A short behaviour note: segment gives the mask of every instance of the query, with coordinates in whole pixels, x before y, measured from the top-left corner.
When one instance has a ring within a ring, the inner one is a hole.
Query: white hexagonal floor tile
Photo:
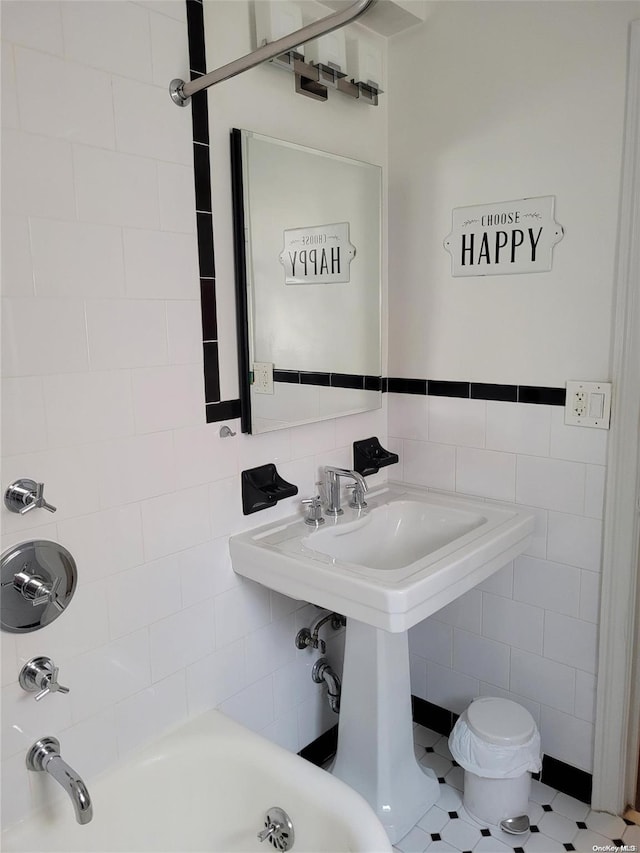
[[[436,805],[431,808],[420,820],[417,825],[423,830],[428,833],[439,833],[450,820],[448,813]]]
[[[443,829],[440,834],[442,839],[460,851],[468,851],[472,850],[482,837],[480,830],[465,821],[458,818],[459,819],[452,819]]]
[[[545,813],[537,824],[540,832],[560,842],[565,843],[570,843],[578,830],[578,828],[575,821],[555,812],[555,810]]]
[[[612,847],[611,840],[597,833],[587,830],[579,830],[572,842],[574,849],[580,853],[592,853],[596,847],[600,847],[604,849]]]
[[[400,841],[396,842],[395,847],[403,853],[423,853],[431,842],[431,836],[418,827],[413,827]]]
[[[526,853],[566,853],[566,849],[563,843],[541,833],[531,833],[522,846]]]
[[[554,811],[574,821],[584,821],[590,810],[588,805],[578,800],[563,793],[558,793],[551,802],[552,807]]]
[[[610,839],[621,839],[626,829],[626,825],[623,819],[617,816],[604,812],[600,812],[590,811],[585,820],[588,829],[604,836]]]

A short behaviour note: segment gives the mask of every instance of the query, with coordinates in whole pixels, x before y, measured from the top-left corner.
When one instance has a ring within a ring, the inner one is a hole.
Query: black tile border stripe
[[[223,401],[216,403],[211,403],[206,405],[206,422],[211,423],[240,418],[241,414],[240,399],[233,400]]]
[[[305,371],[300,371],[300,384],[323,386],[330,387],[330,373]]]
[[[209,129],[207,96],[206,90],[192,96],[190,106],[192,113],[194,181],[201,305],[206,423],[241,417],[240,400],[221,401],[218,338],[213,225],[211,190],[211,154],[209,144]],[[206,56],[203,6],[201,0],[186,0],[187,33],[189,52],[190,80],[206,73]]]
[[[434,396],[442,396],[463,398],[561,406],[565,406],[566,389],[554,387],[515,385],[418,379],[407,379],[390,377],[382,379],[382,390],[390,392]]]
[[[218,345],[217,341],[203,342],[204,380],[205,378],[205,400],[207,404],[220,402],[219,363]]]
[[[300,384],[300,372],[298,371],[274,369],[273,374],[273,378],[274,382],[280,382],[292,384]]]
[[[467,382],[449,381],[427,380],[427,393],[431,396],[440,396],[466,398],[470,398],[470,383]]]
[[[586,804],[591,805],[592,783],[592,775],[550,756],[543,755],[543,765],[540,780],[545,784]],[[458,715],[439,706],[412,695],[412,714],[414,722],[429,728],[444,736],[448,737],[457,719]],[[317,766],[322,766],[337,753],[338,725],[335,725],[297,753],[299,755]]]
[[[423,379],[405,379],[393,377],[388,377],[383,385],[383,392],[385,383],[387,392],[414,394],[419,395],[426,395],[427,391],[427,380]]]
[[[566,397],[566,388],[549,388],[534,386],[518,386],[518,402],[524,403],[541,404],[564,406]]]
[[[273,381],[291,384],[297,384],[356,389],[374,391],[382,391],[383,377],[358,374],[350,374],[292,370],[273,368]]]
[[[205,43],[204,20],[203,5],[195,0],[186,0],[187,25],[188,33],[189,61],[191,70],[200,74],[206,74],[206,62]]]
[[[500,401],[513,402],[517,402],[518,386],[514,385],[486,384],[487,383],[471,383],[470,396],[473,399],[479,399]]]

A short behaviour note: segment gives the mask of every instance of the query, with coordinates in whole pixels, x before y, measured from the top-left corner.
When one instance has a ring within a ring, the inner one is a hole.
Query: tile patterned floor
[[[453,760],[448,748],[447,738],[421,726],[416,726],[414,732],[416,754],[421,764],[432,769],[440,781],[440,798],[411,831],[395,845],[394,849],[400,853],[444,853],[450,851],[461,853],[562,853],[569,851],[593,853],[595,847],[612,853],[614,848],[640,851],[640,827],[625,819],[593,811],[585,804],[533,779],[528,813],[532,824],[530,832],[522,836],[509,835],[498,829],[482,827],[466,813],[462,804],[463,771]]]

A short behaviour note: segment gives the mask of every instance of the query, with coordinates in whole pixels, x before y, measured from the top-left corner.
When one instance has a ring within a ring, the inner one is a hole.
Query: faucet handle
[[[24,665],[19,675],[19,684],[26,692],[34,692],[39,691],[34,698],[38,702],[47,695],[54,692],[69,693],[69,688],[59,684],[58,679],[59,669],[49,657],[40,656],[32,659]]]
[[[4,500],[6,508],[13,512],[24,515],[36,508],[43,508],[52,513],[56,511],[56,507],[48,503],[44,498],[44,483],[38,483],[30,479],[20,479],[10,484],[5,493]]]
[[[347,489],[352,492],[349,504],[350,508],[361,509],[365,509],[368,505],[364,497],[364,490],[359,482],[355,481],[354,483],[347,486]]]
[[[59,668],[55,666],[50,677],[46,677],[47,683],[45,687],[34,697],[35,701],[39,701],[51,692],[59,692],[66,694],[70,692],[70,688],[60,685],[57,679],[58,677]]]
[[[28,569],[28,563],[26,563],[22,570],[14,575],[13,582],[13,586],[22,596],[26,600],[31,602],[33,606],[39,606],[45,604],[52,603],[61,613],[64,608],[58,598],[58,591],[62,578],[58,576],[50,583],[46,581],[39,575],[31,573]]]
[[[307,507],[307,513],[304,520],[306,524],[316,526],[316,527],[326,522],[322,514],[322,500],[319,494],[311,498],[302,500],[301,504]]]

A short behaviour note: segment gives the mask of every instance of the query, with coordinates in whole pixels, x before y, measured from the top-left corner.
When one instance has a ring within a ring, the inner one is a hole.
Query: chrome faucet
[[[366,482],[362,476],[358,472],[331,466],[325,466],[324,471],[326,478],[326,491],[327,507],[325,513],[326,515],[336,517],[344,513],[340,505],[340,478],[348,478],[353,480],[358,488],[362,496],[368,489]]]
[[[55,737],[47,736],[34,743],[27,754],[26,765],[29,770],[39,772],[46,772],[54,778],[67,792],[72,802],[75,812],[77,823],[84,825],[91,821],[93,814],[93,809],[89,793],[83,781],[79,776],[60,756],[60,743]]]

